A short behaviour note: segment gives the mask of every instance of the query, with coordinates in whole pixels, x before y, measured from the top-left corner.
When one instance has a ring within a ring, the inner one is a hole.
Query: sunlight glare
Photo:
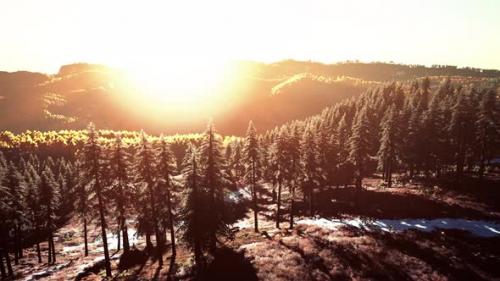
[[[205,101],[211,97],[217,87],[221,86],[228,77],[226,65],[224,62],[206,61],[194,61],[190,62],[186,61],[178,62],[167,61],[161,63],[129,66],[126,70],[129,78],[137,89],[141,89],[141,93],[143,97],[151,102],[180,104],[189,103],[199,103]]]

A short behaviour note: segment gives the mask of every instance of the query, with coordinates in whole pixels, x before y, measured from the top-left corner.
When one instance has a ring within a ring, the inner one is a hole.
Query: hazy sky
[[[312,60],[330,63],[344,60],[383,61],[423,64],[447,64],[500,69],[500,0],[417,0],[315,1],[311,0],[295,1],[252,0],[248,1],[183,1],[65,0],[0,0],[0,70],[31,70],[55,73],[60,65],[75,62],[103,63],[118,67],[133,68],[187,65],[202,61],[215,61],[235,59],[249,59],[267,62],[290,58],[301,60]]]

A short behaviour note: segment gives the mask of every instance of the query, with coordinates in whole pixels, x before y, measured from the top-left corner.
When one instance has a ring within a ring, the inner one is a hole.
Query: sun
[[[161,62],[133,65],[126,68],[127,77],[139,92],[142,97],[152,103],[187,104],[205,103],[210,100],[217,90],[221,87],[231,78],[231,74],[225,61],[211,61],[207,60],[189,61],[184,60],[182,61],[169,60]]]

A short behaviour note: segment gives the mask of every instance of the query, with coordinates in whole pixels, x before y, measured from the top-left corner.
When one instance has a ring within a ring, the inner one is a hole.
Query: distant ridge
[[[331,64],[307,61],[286,60],[273,63],[265,63],[250,61],[237,61],[232,63],[245,71],[233,84],[219,91],[210,103],[216,105],[208,111],[201,113],[171,114],[176,104],[156,105],[156,109],[142,109],[132,102],[127,105],[124,101],[133,94],[137,101],[141,101],[141,88],[133,88],[124,81],[116,78],[122,74],[121,70],[99,64],[79,63],[63,65],[56,74],[46,74],[26,71],[8,72],[0,72],[0,130],[9,130],[18,132],[30,129],[47,130],[70,129],[83,129],[91,120],[101,128],[118,129],[144,129],[152,132],[175,133],[184,133],[202,130],[208,118],[213,117],[219,131],[225,134],[242,134],[249,120],[253,120],[259,130],[266,130],[290,120],[303,118],[318,113],[324,108],[346,98],[357,96],[370,87],[393,81],[406,81],[429,76],[436,81],[446,77],[457,79],[467,79],[473,82],[488,80],[500,81],[500,71],[466,67],[409,65],[377,62],[370,63],[354,62],[346,62]],[[193,77],[192,83],[196,83],[198,77]]]

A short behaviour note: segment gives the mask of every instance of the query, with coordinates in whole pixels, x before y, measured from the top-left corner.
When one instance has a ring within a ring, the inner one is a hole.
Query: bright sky
[[[269,62],[285,59],[312,60],[330,63],[344,60],[381,61],[422,64],[447,64],[500,69],[500,0],[369,0],[281,1],[265,0],[237,1],[233,0],[187,1],[63,0],[1,0],[0,5],[0,71],[30,70],[55,73],[61,65],[76,62],[102,63],[117,67],[137,69],[148,67],[159,69],[166,66],[192,65],[196,62],[210,63],[235,59],[247,59]]]

